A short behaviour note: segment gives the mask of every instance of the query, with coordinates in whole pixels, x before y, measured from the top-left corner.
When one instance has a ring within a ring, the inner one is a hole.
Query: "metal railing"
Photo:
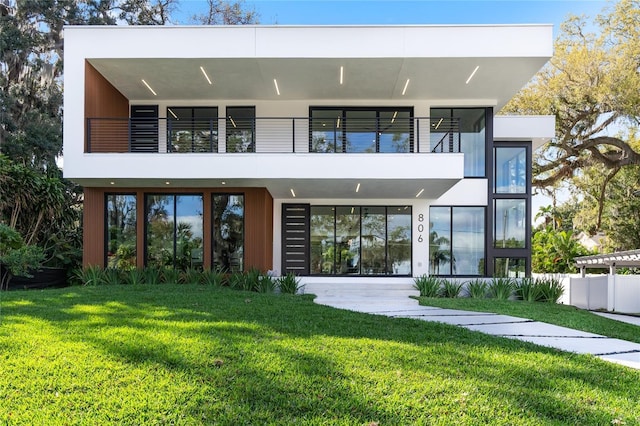
[[[86,123],[86,152],[93,153],[141,152],[178,153],[234,153],[238,152],[279,153],[314,152],[319,153],[399,153],[432,152],[445,153],[460,152],[460,119],[417,117],[400,119],[364,118],[317,118],[303,117],[236,119],[230,117],[205,120],[179,120],[163,118],[154,119],[144,118],[87,118]]]

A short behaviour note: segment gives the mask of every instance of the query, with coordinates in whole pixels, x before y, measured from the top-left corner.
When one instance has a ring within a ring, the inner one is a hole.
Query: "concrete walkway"
[[[604,360],[624,365],[636,369],[640,369],[640,344],[522,318],[491,313],[446,309],[419,305],[418,301],[409,297],[418,295],[417,291],[407,284],[395,285],[347,284],[339,285],[334,283],[310,284],[305,285],[305,293],[316,294],[316,303],[348,310],[397,318],[412,318],[427,321],[435,321],[458,326],[496,336],[512,338],[579,354],[591,354]]]

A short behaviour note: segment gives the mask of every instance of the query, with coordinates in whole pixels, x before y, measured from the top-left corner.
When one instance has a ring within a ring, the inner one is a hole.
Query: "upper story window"
[[[393,152],[408,153],[414,151],[412,118],[414,109],[407,107],[363,108],[355,107],[310,107],[311,124],[309,148],[310,152],[348,152],[358,153]]]
[[[522,194],[527,193],[527,172],[528,166],[526,149],[523,145],[522,147],[494,147],[494,192],[497,194]]]
[[[218,108],[214,107],[167,107],[167,133],[168,137],[167,146],[167,152],[218,152]]]
[[[432,108],[430,111],[431,122],[435,125],[442,119],[443,123],[455,121],[459,123],[460,139],[460,152],[464,153],[464,177],[486,177],[485,167],[486,137],[486,108]],[[432,134],[435,129],[431,129]],[[456,147],[451,150],[457,149],[457,142]]]
[[[245,107],[241,106],[226,107],[226,152],[256,152],[255,143],[255,130],[256,118],[255,107],[251,106]]]

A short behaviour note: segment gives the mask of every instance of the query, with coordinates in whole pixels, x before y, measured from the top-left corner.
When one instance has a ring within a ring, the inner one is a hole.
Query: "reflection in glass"
[[[346,111],[345,127],[347,152],[365,152],[369,153],[376,152],[376,134],[377,128],[376,111],[369,110],[357,111],[359,110],[350,111]]]
[[[495,147],[495,160],[494,164],[495,170],[495,193],[526,193],[527,189],[526,174],[527,170],[526,151],[525,147]]]
[[[411,275],[411,225],[412,211],[410,206],[404,207],[389,207],[387,218],[387,242],[388,246],[387,251],[387,273],[395,275]]]
[[[107,267],[123,269],[134,268],[136,264],[136,196],[123,194],[107,194],[106,199],[107,239],[106,243],[107,261]]]
[[[526,259],[522,258],[495,258],[494,263],[494,277],[500,277],[521,278],[525,276]]]
[[[337,273],[342,274],[360,274],[360,207],[336,207],[336,263]]]
[[[379,152],[398,152],[407,153],[412,151],[410,140],[410,132],[411,124],[409,111],[381,111],[379,114]]]
[[[227,107],[226,134],[226,152],[255,152],[255,107]]]
[[[311,206],[310,211],[310,216],[311,230],[310,234],[311,242],[311,249],[310,274],[335,274],[335,208],[326,206]]]
[[[189,268],[202,268],[203,222],[202,210],[203,200],[201,195],[175,195],[158,194],[147,196],[146,209],[146,266],[169,267],[183,270]]]
[[[220,194],[214,194],[212,198],[213,206],[212,218],[213,222],[213,267],[228,272],[241,272],[244,268],[244,195]]]
[[[218,148],[218,109],[214,107],[168,107],[167,112],[168,152],[217,152]]]
[[[362,259],[362,274],[371,275],[386,274],[386,216],[384,207],[362,207],[361,249]]]
[[[430,274],[437,275],[451,275],[451,264],[455,265],[455,258],[452,262],[451,249],[451,207],[430,207],[430,214],[429,247],[429,266]]]
[[[494,247],[499,248],[525,248],[526,226],[526,200],[522,199],[497,199],[495,202],[495,210]]]
[[[342,110],[313,110],[312,115],[311,126],[312,130],[310,152],[343,152],[342,137]]]
[[[484,257],[485,225],[484,207],[454,207],[452,213],[452,257],[455,261],[452,275],[484,275],[484,271],[485,261]]]

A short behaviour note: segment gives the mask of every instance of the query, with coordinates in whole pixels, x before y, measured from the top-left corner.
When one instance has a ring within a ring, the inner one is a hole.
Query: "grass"
[[[640,372],[590,357],[565,353],[519,341],[488,336],[449,325],[361,314],[314,305],[310,296],[262,294],[191,285],[124,285],[3,293],[0,328],[0,424],[199,424],[394,425],[417,424],[595,424],[640,424]]]
[[[420,304],[430,306],[452,309],[456,309],[485,312],[489,312],[525,318],[571,328],[634,342],[640,343],[640,327],[602,317],[588,311],[571,306],[552,303],[489,299],[464,298],[452,299],[430,298],[420,298]]]

